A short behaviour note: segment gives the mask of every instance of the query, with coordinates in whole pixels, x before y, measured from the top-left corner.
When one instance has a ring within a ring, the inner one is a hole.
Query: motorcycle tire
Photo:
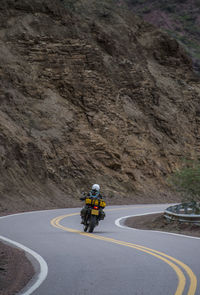
[[[89,228],[89,232],[92,233],[94,229],[97,222],[96,223],[97,219],[96,221],[97,217],[95,215],[91,215],[90,219]]]
[[[89,226],[88,221],[88,217],[90,216],[86,215],[84,222],[83,228],[84,232],[87,232],[88,226]]]

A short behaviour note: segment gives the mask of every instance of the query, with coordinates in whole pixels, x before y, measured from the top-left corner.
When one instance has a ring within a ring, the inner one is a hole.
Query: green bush
[[[75,1],[71,0],[64,0],[63,3],[66,9],[68,9],[70,11],[74,11],[75,9],[75,5],[77,1],[73,0]]]
[[[199,0],[196,0],[195,3],[196,7],[199,8],[200,8],[200,4]]]
[[[168,182],[171,186],[176,191],[181,193],[184,201],[200,201],[200,162],[198,161],[187,161],[182,169],[179,170],[175,172],[168,178]]]

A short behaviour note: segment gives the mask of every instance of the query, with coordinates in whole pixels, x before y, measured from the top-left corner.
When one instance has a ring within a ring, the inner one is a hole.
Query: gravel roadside
[[[4,243],[0,242],[0,294],[3,295],[13,295],[18,293],[22,288],[26,286],[26,285],[34,275],[34,269],[31,263],[27,258],[24,252],[24,251],[18,249],[14,247],[12,247]]]

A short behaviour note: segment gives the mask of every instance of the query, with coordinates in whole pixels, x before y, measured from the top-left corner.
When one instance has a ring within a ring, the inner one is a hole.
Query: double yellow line
[[[139,245],[122,241],[110,238],[92,234],[83,232],[70,228],[61,225],[60,222],[65,218],[72,216],[78,215],[80,213],[74,213],[70,214],[59,216],[51,220],[51,224],[55,227],[61,229],[65,231],[76,233],[85,236],[95,239],[117,244],[131,248],[133,248],[151,255],[163,261],[169,265],[176,273],[178,277],[178,285],[176,291],[174,295],[182,295],[185,289],[186,279],[182,269],[186,272],[189,277],[190,281],[190,283],[187,295],[195,295],[196,290],[197,286],[197,279],[195,275],[192,271],[187,265],[173,257],[161,252]]]

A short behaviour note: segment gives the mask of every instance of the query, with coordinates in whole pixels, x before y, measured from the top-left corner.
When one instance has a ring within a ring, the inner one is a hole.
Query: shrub
[[[168,182],[176,191],[181,193],[182,196],[184,201],[200,201],[200,161],[187,161],[182,169],[179,170],[175,172],[168,178]]]
[[[70,11],[74,11],[75,9],[75,5],[76,1],[70,0],[63,0],[63,3],[66,9],[68,9]]]

